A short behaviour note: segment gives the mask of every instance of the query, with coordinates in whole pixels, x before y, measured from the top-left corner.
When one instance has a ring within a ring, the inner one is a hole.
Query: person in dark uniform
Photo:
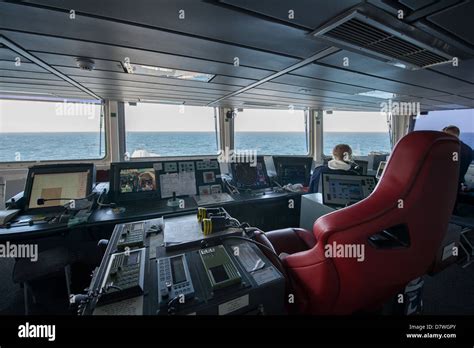
[[[460,164],[459,179],[459,190],[463,190],[464,186],[465,179],[464,178],[473,159],[473,152],[472,148],[460,140],[460,147],[459,160]],[[460,130],[457,126],[451,125],[443,128],[443,132],[453,135],[459,138]]]
[[[346,144],[339,144],[334,147],[332,154],[333,159],[328,162],[327,165],[323,165],[315,168],[311,177],[309,188],[309,193],[314,193],[318,192],[322,174],[324,173],[339,174],[344,174],[359,175],[360,173],[357,169],[355,164],[352,159],[352,150],[350,146]]]

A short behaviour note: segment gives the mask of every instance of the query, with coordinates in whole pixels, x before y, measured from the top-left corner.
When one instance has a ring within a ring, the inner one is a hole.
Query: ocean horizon
[[[43,132],[41,133],[0,133],[0,162],[20,161],[98,159],[105,155],[104,134],[100,137],[98,132]],[[212,155],[217,153],[217,137],[215,132],[126,132],[126,150],[130,155],[147,153],[164,157],[172,156]],[[304,155],[308,153],[307,146],[307,140],[304,132],[235,132],[235,144],[237,150],[256,150],[258,155]],[[367,155],[370,151],[390,152],[390,143],[388,133],[384,132],[324,132],[324,154],[330,155],[335,144],[343,143],[348,144],[352,147],[354,155]],[[460,138],[470,146],[474,148],[474,133],[463,133]]]

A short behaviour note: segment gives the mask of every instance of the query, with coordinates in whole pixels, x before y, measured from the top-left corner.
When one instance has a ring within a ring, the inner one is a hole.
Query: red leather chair
[[[372,194],[365,199],[349,207],[335,211],[320,218],[315,223],[312,232],[301,229],[287,229],[269,232],[259,236],[260,241],[269,242],[280,258],[293,287],[290,292],[294,294],[298,312],[313,314],[349,314],[357,311],[377,308],[405,287],[408,282],[426,273],[432,265],[447,228],[456,197],[458,178],[459,162],[453,161],[453,153],[459,152],[459,141],[455,137],[437,131],[417,131],[408,134],[397,143],[387,164],[382,177]],[[325,253],[327,246],[339,245],[363,245],[365,253],[363,261],[348,257],[327,257]]]

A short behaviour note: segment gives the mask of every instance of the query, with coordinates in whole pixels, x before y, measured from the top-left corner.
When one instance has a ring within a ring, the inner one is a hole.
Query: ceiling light
[[[127,63],[128,62],[122,62],[122,64],[127,73],[134,74],[145,75],[149,75],[158,77],[171,78],[186,80],[205,82],[209,82],[215,75],[191,71],[182,70],[160,67]]]
[[[382,99],[392,99],[396,97],[397,95],[393,93],[383,91],[373,90],[371,91],[370,91],[358,93],[356,95],[372,97]]]

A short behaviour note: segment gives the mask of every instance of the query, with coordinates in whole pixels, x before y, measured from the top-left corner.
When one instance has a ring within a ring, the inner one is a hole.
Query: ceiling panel
[[[46,53],[40,52],[30,51],[30,53],[52,66],[78,67],[77,59],[80,57],[84,57],[80,55],[76,56],[65,55],[61,54],[56,54]],[[109,60],[99,59],[93,58],[94,63],[94,69],[100,70],[104,70],[120,72],[124,72],[124,69],[120,61]],[[93,57],[86,57],[87,58],[91,58]]]
[[[363,96],[354,96],[354,93],[344,93],[327,90],[316,88],[301,87],[296,85],[289,85],[280,83],[268,82],[259,86],[260,89],[279,91],[294,93],[299,93],[303,95],[312,95],[330,97],[348,100],[364,102],[373,103],[379,102],[381,100],[376,98]]]
[[[317,108],[337,110],[349,110],[372,111],[379,111],[381,108],[374,108],[350,105],[344,105],[335,103],[325,102],[321,102],[315,101],[303,103],[293,101],[289,103],[285,100],[271,100],[251,98],[247,96],[240,97],[232,97],[226,100],[226,104],[222,104],[218,103],[219,106],[226,106],[227,102],[231,107],[237,107],[250,108],[259,107],[270,108],[274,107],[279,108],[287,108],[290,104],[296,109],[312,107]]]
[[[394,66],[384,62],[355,53],[344,50],[318,60],[318,63],[330,65],[337,68],[341,68],[348,71],[357,72],[403,83],[408,83],[412,85],[437,90],[444,92],[458,92],[472,88],[472,83],[449,77],[429,69],[409,70]],[[474,65],[474,58],[467,62],[467,64],[462,63],[456,68],[462,71],[467,78],[474,78],[474,72],[469,69],[469,65]],[[343,66],[344,58],[348,59],[349,66]],[[432,81],[437,80],[437,84],[434,87]]]
[[[277,1],[271,0],[221,0],[221,2],[227,4],[274,18],[283,21],[296,24],[310,29],[314,29],[320,26],[332,18],[360,3],[360,1],[354,0],[340,0],[336,1],[318,0]],[[294,10],[294,19],[289,18],[289,10]]]
[[[472,45],[474,44],[474,32],[472,24],[472,18],[474,11],[474,1],[465,1],[457,5],[427,17],[428,20],[463,39]]]
[[[334,81],[341,83],[349,83],[357,86],[361,86],[373,90],[377,90],[395,93],[397,94],[408,95],[419,97],[432,97],[438,95],[445,95],[447,91],[416,87],[411,85],[359,73],[352,72],[341,68],[338,69],[326,66],[315,64],[310,65],[306,66],[292,72],[292,74],[302,76]]]
[[[178,90],[201,91],[204,93],[210,93],[222,91],[231,92],[239,89],[239,87],[209,83],[205,85],[201,82],[200,85],[189,85],[185,84],[181,85],[174,85],[172,79],[164,79],[166,78],[157,79],[157,82],[148,82],[124,80],[111,78],[88,77],[84,76],[74,76],[74,79],[85,86],[108,88],[113,88],[117,86],[145,88],[148,89],[171,89]],[[185,81],[189,83],[193,81]]]
[[[6,70],[30,72],[46,72],[47,74],[47,71],[41,67],[33,63],[24,62],[20,61],[18,65],[14,62],[9,60],[0,60],[0,70]]]
[[[139,96],[144,98],[151,95],[171,95],[176,97],[191,98],[196,98],[204,100],[212,101],[216,99],[221,95],[216,96],[214,95],[198,93],[178,91],[168,90],[153,90],[143,91],[127,90],[119,88],[115,89],[99,89],[95,88],[91,90],[100,95],[113,94],[118,94]]]
[[[0,60],[10,61],[15,62],[16,58],[20,56],[19,55],[13,51],[5,47],[0,47]],[[29,60],[23,57],[20,57],[22,62],[29,62]]]
[[[415,11],[416,11],[424,7],[432,4],[438,2],[435,0],[400,0],[399,2]]]
[[[0,33],[44,62],[104,98],[132,101],[142,98],[200,105],[205,105],[277,73],[326,48],[326,44],[308,35],[310,31],[362,1],[295,0],[290,2],[281,0],[208,0],[204,1],[184,0],[163,1],[137,0],[131,2],[80,0],[35,0],[18,3],[0,3]],[[399,94],[402,101],[419,101],[424,109],[473,107],[474,85],[474,59],[462,60],[458,67],[445,65],[414,71],[399,68],[352,51],[343,50],[265,82],[251,89],[213,104],[226,106],[241,105],[246,102],[262,105],[289,104],[305,107],[363,110],[380,110],[381,99],[357,95],[375,89]],[[19,91],[84,94],[81,90],[26,60],[16,69],[13,64],[16,54],[0,46],[0,88],[12,88]],[[215,75],[209,83],[126,73],[120,63],[127,56],[132,63],[207,73]],[[441,12],[429,17],[454,35],[472,21],[460,15],[443,23],[448,17]],[[76,57],[86,57],[94,60],[95,68],[92,72],[78,69]],[[415,2],[403,0],[400,2],[416,10],[427,5],[428,1]],[[380,3],[370,2],[390,12],[389,6],[401,6],[398,1]],[[177,18],[179,9],[185,9],[185,20]],[[69,19],[69,9],[76,10],[76,19]],[[342,66],[343,57],[349,57],[349,67]],[[289,19],[287,13],[294,10],[295,19]],[[239,58],[240,66],[233,66],[235,56]],[[465,7],[465,12],[474,12],[471,7]]]
[[[23,71],[19,69],[20,70],[1,70],[0,73],[0,78],[8,77],[17,78],[21,78],[40,79],[45,80],[43,79],[58,80],[63,80],[58,77],[50,73],[31,72],[27,71]]]
[[[211,39],[283,54],[291,56],[304,58],[311,55],[315,52],[327,48],[327,45],[316,41],[307,36],[308,31],[272,21],[261,21],[258,17],[243,13],[236,13],[235,9],[219,6],[214,3],[192,0],[175,0],[166,2],[153,0],[140,0],[128,1],[106,0],[97,1],[93,0],[57,0],[37,1],[26,1],[26,2],[45,5],[66,10],[74,9],[78,13],[91,15],[174,31],[194,36],[203,37]],[[178,15],[180,10],[184,10],[184,18],[180,19]],[[282,45],[281,42],[291,42],[291,45]],[[276,36],[280,40],[273,40]]]
[[[230,76],[227,76],[217,75],[210,81],[213,83],[227,84],[231,85],[244,87],[252,84],[253,83],[257,82],[259,80],[252,79],[248,79],[238,78]]]
[[[27,90],[28,88],[35,89],[39,89],[49,91],[58,92],[63,91],[78,92],[77,88],[71,85],[67,86],[63,86],[41,85],[36,85],[20,83],[4,83],[4,82],[0,80],[0,85],[2,89],[11,88],[20,88],[24,90]]]
[[[140,99],[153,100],[153,101],[166,103],[168,101],[173,101],[180,104],[188,104],[193,103],[193,105],[199,105],[204,106],[209,103],[209,99],[195,98],[186,98],[169,94],[151,94],[146,96],[146,98],[142,95],[131,94],[121,93],[105,93],[100,96],[106,99],[114,100],[129,101],[140,101]]]
[[[52,11],[9,3],[0,3],[0,15],[3,19],[1,27],[5,29],[26,31],[46,35],[58,35],[58,28],[61,28],[60,36],[78,40],[98,42],[111,45],[134,48],[183,56],[222,62],[232,64],[237,56],[242,66],[273,70],[280,70],[299,61],[298,59],[237,46],[178,34],[165,31],[116,22],[108,21],[86,16],[76,16],[74,20],[69,19],[69,12],[62,12]],[[30,48],[18,41],[24,48],[35,50]]]
[[[300,93],[296,93],[282,92],[256,88],[248,92],[254,95],[259,95],[263,98],[267,96],[272,97],[292,98],[298,101],[300,100],[312,100],[317,101],[328,100],[345,104],[354,104],[375,106],[380,104],[380,101],[375,100],[370,102],[357,100],[354,98],[353,100],[345,98],[335,98],[327,96],[311,95]]]
[[[467,60],[460,60],[458,66],[454,66],[450,64],[441,65],[430,68],[430,70],[436,71],[469,83],[474,85],[474,59]]]
[[[454,103],[465,106],[466,107],[474,107],[474,99],[470,98],[453,95],[447,95],[443,96],[437,96],[436,98],[432,98],[437,101],[439,105],[440,103],[438,102]]]
[[[174,86],[184,86],[204,88],[220,89],[221,84],[215,84],[211,82],[203,82],[169,78],[165,78],[152,76],[114,72],[97,70],[89,71],[85,71],[75,68],[61,67],[57,67],[58,70],[66,74],[77,81],[83,81],[79,77],[91,77],[99,79],[109,79],[130,81],[152,83],[159,83]],[[232,86],[225,86],[225,89],[232,88]],[[119,80],[114,82],[115,83],[120,84]],[[238,87],[233,88],[238,90]]]
[[[79,91],[72,91],[68,90],[62,91],[58,91],[50,90],[42,88],[33,88],[27,87],[29,88],[13,87],[0,87],[0,93],[3,94],[7,93],[20,95],[21,96],[29,96],[46,95],[51,97],[62,98],[79,98],[88,100],[92,98],[87,94],[83,93]]]
[[[166,85],[159,88],[156,85],[152,88],[128,87],[129,86],[115,85],[103,86],[91,84],[82,84],[91,90],[95,92],[112,91],[132,92],[137,93],[162,92],[180,93],[183,95],[197,95],[208,96],[211,98],[217,98],[226,94],[227,92],[215,90],[198,90],[184,87],[166,86]]]
[[[294,85],[294,86],[303,87],[322,89],[344,93],[354,95],[358,93],[369,91],[371,90],[371,88],[361,87],[355,85],[356,81],[349,81],[355,83],[353,84],[340,83],[326,80],[288,74],[287,74],[272,80],[272,82]]]
[[[234,66],[232,62],[228,63],[222,63],[172,55],[108,45],[99,44],[91,42],[76,41],[62,38],[39,36],[35,34],[29,34],[13,32],[0,31],[0,34],[4,34],[8,38],[30,51],[35,55],[39,51],[79,57],[89,57],[95,59],[111,60],[119,62],[124,61],[127,56],[131,63],[188,70],[206,73],[225,75],[247,78],[255,78],[260,79],[270,75],[274,72],[273,71],[247,67],[241,60],[241,66]],[[45,61],[48,62],[48,56]]]
[[[23,83],[31,85],[35,85],[64,86],[69,86],[71,85],[67,82],[63,80],[58,80],[36,79],[24,78],[4,77],[2,76],[0,79],[1,82],[6,83]]]

